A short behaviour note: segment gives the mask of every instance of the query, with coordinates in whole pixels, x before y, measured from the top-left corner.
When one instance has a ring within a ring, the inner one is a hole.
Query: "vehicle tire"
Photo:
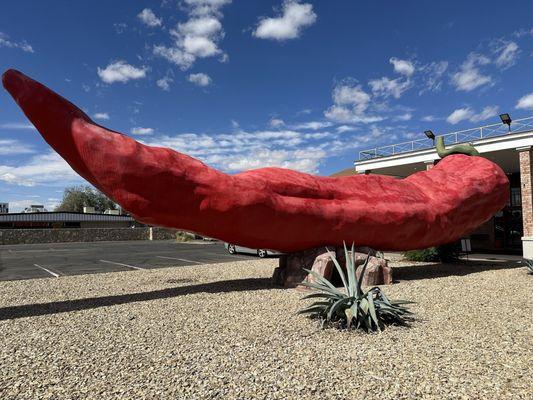
[[[229,254],[235,254],[236,252],[235,245],[229,244],[228,243],[228,247],[227,249]]]
[[[260,250],[257,250],[257,254],[260,258],[264,258],[267,257],[267,251],[262,249],[258,249]]]

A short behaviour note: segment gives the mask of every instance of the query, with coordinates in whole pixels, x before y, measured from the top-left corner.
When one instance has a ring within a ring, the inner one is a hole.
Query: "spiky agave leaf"
[[[341,292],[337,290],[333,290],[327,286],[316,283],[307,282],[303,281],[298,285],[309,287],[309,288],[318,290],[329,294],[330,296],[335,297],[341,297],[345,295]]]
[[[341,279],[343,283],[343,286],[348,293],[348,284],[343,269],[340,265],[336,257],[331,257],[331,259],[334,264]],[[330,251],[326,246],[326,250],[330,253]]]
[[[310,274],[317,280],[319,285],[323,286],[328,288],[330,292],[337,293],[338,295],[342,295],[342,292],[337,289],[329,280],[312,270],[304,269],[304,270]]]
[[[355,271],[353,267],[353,263],[351,261],[350,255],[347,249],[345,241],[343,243],[345,260],[347,276],[346,289],[349,297],[356,297],[356,292]]]
[[[402,306],[413,302],[400,300],[389,300],[379,287],[374,287],[363,293],[362,282],[371,254],[368,254],[362,267],[359,279],[356,278],[356,264],[354,247],[352,243],[351,254],[344,244],[346,264],[346,275],[336,259],[331,257],[343,282],[345,293],[336,288],[330,281],[313,271],[305,270],[315,278],[316,282],[302,282],[301,285],[319,291],[302,297],[305,299],[318,299],[306,308],[298,312],[298,314],[306,314],[312,318],[320,319],[323,327],[334,324],[335,326],[348,328],[363,329],[368,332],[375,331],[381,331],[385,325],[393,324],[407,326],[409,322],[413,320],[411,311]]]
[[[334,315],[337,316],[337,312],[341,310],[343,306],[353,300],[351,297],[346,297],[336,301],[331,307],[328,312],[327,317],[327,321],[332,321],[332,318]]]
[[[528,274],[533,275],[533,260],[529,259],[524,259],[524,263],[526,264],[527,272]]]

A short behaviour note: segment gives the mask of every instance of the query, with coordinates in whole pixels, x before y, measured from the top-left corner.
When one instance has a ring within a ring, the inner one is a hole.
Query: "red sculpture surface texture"
[[[76,172],[119,204],[137,219],[147,224],[183,229],[251,248],[264,248],[290,252],[327,245],[342,245],[343,241],[382,250],[404,250],[428,247],[455,241],[489,219],[506,204],[509,194],[509,181],[499,166],[482,157],[450,154],[429,171],[416,173],[404,179],[375,175],[361,175],[337,178],[316,176],[280,168],[263,168],[230,175],[211,168],[198,160],[167,148],[146,146],[123,134],[109,130],[95,123],[80,109],[43,85],[15,70],[9,70],[3,74],[3,84],[46,141],[67,161]]]

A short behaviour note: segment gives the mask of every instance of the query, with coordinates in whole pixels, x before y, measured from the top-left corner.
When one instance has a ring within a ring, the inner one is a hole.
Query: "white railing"
[[[501,123],[483,126],[441,135],[437,135],[444,137],[446,145],[470,142],[482,139],[518,133],[530,130],[533,130],[533,117],[528,117],[523,119],[513,120],[510,127]],[[431,140],[426,138],[391,145],[383,146],[361,151],[359,153],[359,161],[368,160],[376,158],[384,157],[432,148],[434,146]]]

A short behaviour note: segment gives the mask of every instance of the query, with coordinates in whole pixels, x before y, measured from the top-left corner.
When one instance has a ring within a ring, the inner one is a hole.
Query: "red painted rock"
[[[388,266],[387,260],[380,258],[374,257],[370,257],[367,267],[366,267],[362,282],[362,286],[368,286],[385,285],[392,284],[392,268]],[[362,270],[363,266],[359,265],[356,271],[356,276],[359,280]]]
[[[416,173],[404,179],[375,175],[360,175],[344,177],[321,177],[281,168],[263,168],[230,175],[218,171],[193,158],[170,149],[143,145],[129,137],[96,124],[81,110],[54,92],[18,71],[10,70],[3,74],[2,83],[46,141],[76,172],[119,204],[139,221],[149,224],[189,231],[248,247],[293,252],[326,245],[342,246],[344,241],[383,250],[404,250],[425,248],[455,241],[489,219],[506,204],[509,194],[509,181],[498,165],[483,157],[462,155],[449,155],[430,170]]]
[[[325,248],[319,247],[289,254],[282,255],[279,260],[279,267],[275,269],[273,276],[273,283],[286,288],[291,288],[296,287],[305,279],[308,274],[304,269],[312,269],[316,259],[320,256],[327,252]]]
[[[365,286],[387,285],[393,283],[392,269],[384,258],[377,256],[377,252],[368,248],[361,248],[357,247],[355,253],[356,276],[358,280],[362,271],[362,267],[369,253],[371,255],[363,278],[362,285]],[[337,248],[337,258],[340,264],[345,268],[345,256],[343,248]],[[349,253],[351,257],[351,251]]]
[[[310,270],[319,275],[331,281],[332,277],[333,271],[336,268],[332,259],[337,257],[334,251],[330,251],[319,255],[315,258]],[[312,283],[316,283],[317,279],[312,274],[308,274],[305,279],[308,282]]]
[[[300,252],[280,256],[279,267],[275,269],[273,277],[273,283],[286,288],[292,288],[296,287],[303,281],[312,282],[316,282],[315,278],[311,275],[306,273],[304,269],[312,270],[329,280],[338,286],[342,286],[342,283],[332,260],[332,257],[335,257],[346,274],[345,256],[343,247],[332,248],[328,253],[325,248],[319,247],[320,248],[310,249]],[[392,268],[388,264],[386,260],[375,256],[371,256],[362,282],[364,286],[371,286],[387,284],[392,284]],[[362,269],[362,265],[366,259],[368,253],[363,253],[356,251],[356,275],[358,279]],[[368,249],[358,249],[355,250],[365,250],[375,254],[376,253]]]

